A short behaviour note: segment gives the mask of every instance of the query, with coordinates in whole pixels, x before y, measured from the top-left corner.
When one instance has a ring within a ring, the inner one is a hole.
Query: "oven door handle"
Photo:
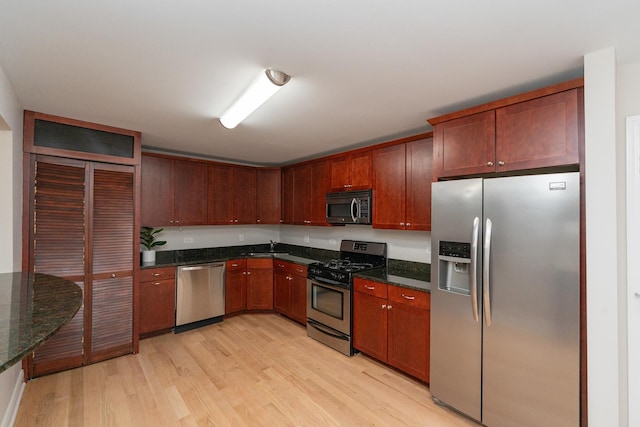
[[[312,327],[316,329],[320,332],[338,339],[345,341],[349,341],[349,337],[341,333],[332,330],[326,327],[325,327],[321,324],[316,322],[311,319],[307,319],[307,324]]]
[[[312,282],[316,282],[320,284],[328,285],[338,287],[342,289],[349,289],[349,286],[344,284],[340,282],[325,278],[314,277],[308,279],[312,281]]]

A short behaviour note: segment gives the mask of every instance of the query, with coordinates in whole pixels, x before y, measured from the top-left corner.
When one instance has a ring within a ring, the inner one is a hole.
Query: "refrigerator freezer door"
[[[474,219],[482,219],[482,179],[470,179],[468,180],[438,182],[432,184],[432,271],[433,283],[431,293],[431,332],[430,389],[434,398],[477,420],[481,417],[481,324],[482,313],[479,309],[478,321],[474,320],[475,307],[471,299],[474,294],[478,305],[481,292],[481,281],[477,280],[478,291],[474,293],[470,283],[474,273],[478,279],[481,271],[481,245],[477,245],[476,262],[453,264],[449,261],[439,260],[440,241],[466,243],[472,248],[473,239]],[[457,291],[461,287],[459,282],[455,287],[448,286],[446,279],[447,270],[441,266],[450,267],[448,272],[458,269],[457,278],[463,277],[464,269],[472,265],[476,266],[476,271],[469,271],[466,286],[469,292]]]
[[[492,223],[489,272],[490,276],[489,296],[491,307],[491,326],[484,325],[483,362],[483,398],[482,423],[488,426],[579,426],[579,173],[568,173],[488,179],[484,183],[484,214]],[[439,343],[431,343],[433,348]]]

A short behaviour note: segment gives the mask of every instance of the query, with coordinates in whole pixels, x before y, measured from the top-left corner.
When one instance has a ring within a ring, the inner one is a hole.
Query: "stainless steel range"
[[[307,335],[349,356],[353,355],[352,338],[352,287],[353,273],[371,269],[387,267],[387,247],[386,243],[342,240],[340,248],[340,258],[326,262],[311,263],[308,267],[307,294]]]

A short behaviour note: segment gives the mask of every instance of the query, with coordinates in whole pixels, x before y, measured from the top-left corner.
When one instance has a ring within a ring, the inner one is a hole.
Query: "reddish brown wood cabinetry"
[[[336,158],[331,160],[331,187],[333,191],[355,190],[360,189],[367,189],[371,187],[371,151],[360,151],[348,155]]]
[[[273,260],[270,258],[247,258],[247,310],[273,310]]]
[[[431,224],[431,188],[430,184],[432,179],[432,137],[389,146],[373,150],[372,158],[373,170],[373,228],[380,228],[422,230],[430,230]]]
[[[141,199],[141,221],[144,226],[171,226],[204,225],[207,219],[207,203],[206,199],[207,187],[207,170],[206,163],[198,161],[182,160],[154,156],[145,154],[142,158]]]
[[[316,161],[286,169],[283,173],[283,208],[284,214],[283,223],[303,225],[327,225],[326,220],[325,202],[326,194],[330,189],[330,164],[326,161]]]
[[[279,260],[274,260],[274,309],[278,312],[306,326],[306,285],[307,267]]]
[[[231,260],[226,262],[225,279],[225,315],[229,315],[245,311],[246,310],[247,304],[247,284],[246,259],[239,259],[237,260]]]
[[[428,120],[434,127],[434,176],[438,178],[502,172],[578,164],[579,160],[578,150],[580,135],[579,129],[583,110],[583,79],[572,81],[443,116]]]
[[[141,270],[139,275],[140,289],[140,328],[139,332],[141,337],[149,336],[164,332],[170,331],[175,325],[175,267],[164,267],[162,268],[157,268]]]
[[[354,279],[353,325],[353,342],[355,348],[383,362],[391,365],[425,382],[429,382],[430,300],[430,293],[423,292],[358,278]]]
[[[209,163],[208,168],[208,203],[208,224],[214,225],[223,224],[251,224],[256,223],[256,170],[252,168],[222,164]]]
[[[256,222],[259,224],[279,224],[281,219],[281,170],[278,168],[259,168],[256,172]]]

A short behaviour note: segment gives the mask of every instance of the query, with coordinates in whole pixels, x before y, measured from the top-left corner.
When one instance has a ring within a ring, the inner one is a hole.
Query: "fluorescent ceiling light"
[[[222,115],[219,120],[224,127],[230,129],[234,128],[242,121],[274,94],[285,84],[290,80],[290,76],[280,71],[270,69],[266,69],[257,77],[245,91]]]

